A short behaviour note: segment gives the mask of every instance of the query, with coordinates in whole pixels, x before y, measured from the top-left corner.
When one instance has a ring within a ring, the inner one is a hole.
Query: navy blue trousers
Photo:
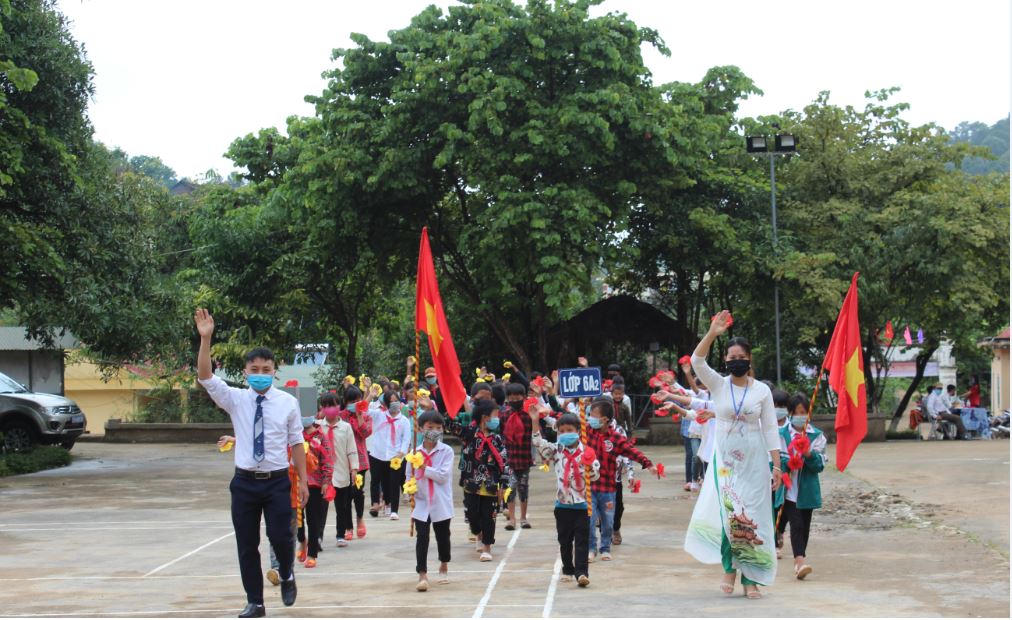
[[[263,575],[261,571],[261,558],[259,549],[261,514],[266,523],[267,536],[279,562],[278,570],[282,579],[287,580],[293,575],[295,547],[290,528],[292,512],[290,496],[291,484],[287,476],[265,480],[261,480],[233,477],[230,485],[231,497],[231,513],[235,534],[241,578],[248,602],[263,605]]]

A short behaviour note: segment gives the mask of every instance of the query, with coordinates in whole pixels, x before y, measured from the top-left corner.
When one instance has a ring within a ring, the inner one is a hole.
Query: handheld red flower
[[[294,388],[299,386],[298,380],[296,379],[290,379],[285,383],[285,387],[290,388]]]
[[[660,417],[664,417],[668,416],[671,412],[671,410],[667,408],[654,408],[654,415]]]
[[[680,365],[691,364],[691,356],[689,355],[683,355],[683,356],[679,358],[678,363]]]
[[[664,404],[664,398],[660,392],[655,392],[650,396],[650,400],[656,405]]]
[[[663,463],[657,463],[656,466],[656,470],[658,479],[665,477],[666,477],[665,472],[665,468]]]
[[[662,383],[658,377],[654,376],[648,380],[648,386],[655,389],[661,387]]]
[[[329,502],[333,502],[336,496],[336,491],[333,486],[329,486],[327,491],[324,496],[324,499]]]
[[[727,326],[730,327],[732,326],[734,321],[733,316],[729,315],[731,314],[729,312],[728,322]],[[713,315],[711,318],[711,322],[715,321],[717,315]]]
[[[590,446],[586,446],[582,453],[581,459],[582,463],[586,466],[591,466],[596,459],[596,454],[594,450]]]
[[[789,470],[793,471],[797,471],[802,468],[804,463],[803,459],[799,453],[792,453],[788,460],[788,466]]]
[[[360,400],[355,404],[355,408],[356,412],[360,413],[364,413],[368,412],[369,407],[369,403],[364,400]]]
[[[792,488],[792,481],[790,475],[785,475],[780,478],[785,489],[788,489]]]
[[[642,481],[640,480],[634,480],[632,484],[633,485],[632,492],[632,493],[636,494],[640,493]]]
[[[790,448],[795,452],[801,455],[808,453],[811,448],[811,443],[806,434],[799,434],[791,441]]]
[[[610,392],[613,386],[613,380],[608,379],[610,380],[607,380],[603,381],[602,386],[602,390],[605,392]]]
[[[533,397],[531,397],[524,400],[523,405],[523,410],[526,414],[530,412],[531,407],[535,407],[540,403],[540,399]]]
[[[544,386],[544,378],[543,376],[539,376],[531,381],[531,384],[536,386],[539,388],[543,388]]]

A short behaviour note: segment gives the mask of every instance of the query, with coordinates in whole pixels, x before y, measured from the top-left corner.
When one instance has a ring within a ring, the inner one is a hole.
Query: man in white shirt
[[[932,386],[931,391],[926,400],[926,407],[929,417],[945,420],[951,422],[956,426],[957,432],[957,439],[964,439],[966,431],[960,416],[952,413],[949,407],[949,401],[947,397],[943,395],[941,383],[937,383]]]
[[[229,414],[233,424],[235,437],[235,474],[230,484],[232,521],[234,526],[242,583],[247,596],[247,603],[239,618],[266,616],[263,598],[263,579],[259,549],[261,514],[266,522],[267,535],[279,561],[282,601],[286,607],[294,604],[297,592],[294,575],[295,548],[289,530],[291,511],[291,482],[288,474],[289,450],[298,475],[298,492],[300,505],[304,506],[309,496],[301,416],[297,400],[293,396],[272,387],[276,370],[273,354],[266,348],[255,348],[247,354],[245,372],[249,389],[232,388],[213,374],[209,350],[215,322],[207,310],[197,308],[194,319],[201,338],[198,359],[198,380],[215,403]]]

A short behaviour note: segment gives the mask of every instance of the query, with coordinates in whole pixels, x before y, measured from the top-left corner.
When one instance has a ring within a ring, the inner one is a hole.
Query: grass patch
[[[59,446],[37,446],[23,452],[9,452],[0,456],[0,477],[11,475],[27,474],[68,465],[72,462],[72,457],[69,451]]]

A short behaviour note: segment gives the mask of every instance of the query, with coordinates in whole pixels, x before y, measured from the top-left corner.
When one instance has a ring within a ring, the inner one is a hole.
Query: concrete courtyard
[[[334,546],[332,516],[317,569],[296,568],[300,594],[294,608],[282,608],[277,588],[265,587],[269,617],[410,617],[737,616],[790,617],[847,616],[1009,616],[1009,442],[894,442],[862,445],[845,475],[830,469],[823,477],[825,507],[815,513],[809,560],[815,572],[803,583],[792,578],[789,544],[776,581],[759,602],[744,599],[740,587],[732,598],[719,593],[720,567],[699,565],[680,548],[696,495],[682,491],[683,453],[679,447],[646,447],[648,456],[667,465],[667,479],[644,477],[641,494],[625,493],[624,544],[614,548],[615,561],[591,564],[591,586],[585,590],[559,582],[550,475],[532,471],[531,530],[504,531],[501,518],[492,563],[478,563],[459,507],[453,526],[452,583],[415,593],[414,540],[408,536],[407,509],[399,522],[367,517],[368,536],[341,550]],[[0,616],[106,616],[233,617],[244,605],[228,508],[232,454],[220,454],[214,445],[121,445],[80,443],[71,467],[0,480]],[[436,567],[434,543],[429,560]]]

